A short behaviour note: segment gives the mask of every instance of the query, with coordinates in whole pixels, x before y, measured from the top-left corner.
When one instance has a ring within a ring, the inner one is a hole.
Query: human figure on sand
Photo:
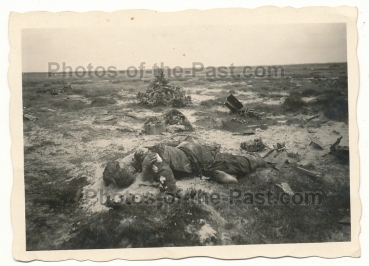
[[[188,176],[205,176],[219,183],[238,183],[237,178],[244,176],[253,171],[259,167],[265,167],[266,163],[259,154],[246,152],[241,155],[234,155],[227,153],[221,153],[219,145],[207,145],[203,144],[189,136],[176,147],[163,144],[159,144],[152,147],[147,151],[137,150],[130,164],[126,164],[122,167],[118,162],[111,162],[107,164],[103,174],[103,178],[106,186],[113,185],[121,188],[128,187],[137,179],[138,172],[142,171],[141,181],[152,184],[157,183],[161,192],[169,193],[180,198],[186,196],[186,192],[177,187],[175,175]]]

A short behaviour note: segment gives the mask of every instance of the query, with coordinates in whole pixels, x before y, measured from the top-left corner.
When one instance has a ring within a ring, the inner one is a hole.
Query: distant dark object
[[[72,83],[65,83],[63,79],[62,81],[63,85],[63,88],[61,89],[66,90],[72,90],[72,85],[71,87]]]
[[[53,95],[58,95],[59,94],[55,89],[51,91],[50,94]]]

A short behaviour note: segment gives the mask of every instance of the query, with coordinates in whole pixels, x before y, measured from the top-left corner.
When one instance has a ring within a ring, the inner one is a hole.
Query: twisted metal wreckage
[[[137,97],[140,104],[149,106],[150,107],[163,105],[162,106],[182,107],[187,106],[192,103],[191,97],[190,95],[186,95],[186,91],[182,87],[178,87],[168,84],[169,82],[162,69],[158,69],[158,74],[155,79],[151,81],[145,93],[138,92]]]

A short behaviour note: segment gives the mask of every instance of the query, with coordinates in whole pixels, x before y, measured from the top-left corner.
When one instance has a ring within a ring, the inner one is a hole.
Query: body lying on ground
[[[197,176],[206,176],[219,183],[236,183],[238,177],[244,176],[253,171],[257,168],[266,166],[266,162],[256,153],[245,153],[241,155],[234,155],[227,153],[220,153],[220,146],[203,145],[192,137],[188,137],[176,147],[161,144],[155,145],[146,152],[140,150],[135,153],[134,158],[131,163],[122,167],[118,162],[112,162],[107,164],[103,174],[104,181],[106,186],[113,184],[122,188],[127,187],[135,181],[136,173],[142,171],[142,181],[154,182],[158,182],[160,190],[177,196],[181,196],[181,190],[177,187],[175,177],[176,175],[196,177]],[[158,162],[158,154],[162,158],[162,162]]]

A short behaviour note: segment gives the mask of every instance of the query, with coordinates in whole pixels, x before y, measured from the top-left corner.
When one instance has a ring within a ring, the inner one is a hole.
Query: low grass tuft
[[[112,98],[102,97],[96,97],[92,99],[91,104],[92,107],[103,107],[111,104],[115,104],[116,102],[116,100]]]

